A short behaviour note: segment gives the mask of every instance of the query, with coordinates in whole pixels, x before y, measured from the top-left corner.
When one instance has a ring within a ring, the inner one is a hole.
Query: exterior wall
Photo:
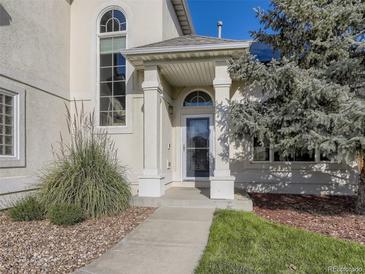
[[[0,166],[0,193],[20,191],[30,186],[35,182],[41,168],[45,166],[53,157],[51,148],[59,139],[60,132],[66,131],[65,116],[65,104],[68,105],[69,95],[69,52],[70,6],[68,2],[64,0],[45,1],[41,0],[1,0],[2,14],[6,14],[7,19],[0,21],[0,87],[25,91],[25,108],[20,110],[25,112],[25,129],[26,134],[24,143],[18,144],[25,147],[25,165],[15,168],[10,168],[6,166]]]
[[[0,48],[0,73],[7,76],[45,90],[51,93],[65,98],[69,98],[69,46],[70,12],[70,6],[66,0],[54,0],[50,1],[38,0],[2,0],[1,4],[3,8],[9,16],[9,25],[3,23],[0,27],[0,35],[1,39]]]
[[[69,1],[63,0],[46,1],[42,0],[2,0],[0,8],[5,17],[0,19],[0,88],[11,87],[25,92],[25,123],[26,133],[24,147],[26,152],[25,165],[15,168],[0,166],[0,193],[21,191],[32,186],[36,180],[40,170],[52,159],[51,146],[58,141],[60,132],[66,132],[65,115],[65,104],[69,106],[69,98],[76,99],[79,105],[83,103],[86,111],[92,111],[98,103],[97,86],[97,20],[103,9],[112,6],[118,6],[124,10],[127,20],[127,47],[130,48],[167,39],[181,35],[181,31],[169,0],[77,0],[70,6]],[[277,162],[261,163],[252,161],[252,145],[248,141],[238,148],[231,144],[231,174],[236,177],[236,187],[241,187],[250,191],[318,194],[322,193],[343,194],[352,194],[356,187],[356,172],[352,168],[332,163],[283,163]],[[165,184],[183,186],[209,186],[209,181],[201,182],[184,182],[182,172],[182,115],[203,114],[214,114],[214,107],[182,108],[184,97],[192,91],[198,89],[206,90],[214,100],[214,90],[212,86],[189,88],[173,88],[162,78],[163,93],[161,97],[161,150],[160,165]],[[116,145],[121,163],[127,168],[127,175],[135,191],[138,187],[137,182],[143,170],[143,138],[144,134],[143,119],[144,98],[141,85],[143,81],[143,71],[135,71],[131,65],[127,62],[127,127],[113,128],[109,131]],[[232,99],[239,99],[242,95],[240,83],[234,83],[231,89]],[[171,115],[171,105],[174,111]]]
[[[159,41],[180,35],[176,18],[172,18],[174,12],[167,0],[144,0],[140,1],[130,0],[100,0],[96,1],[84,0],[76,0],[71,7],[71,47],[70,80],[71,98],[83,103],[86,111],[95,110],[98,103],[98,97],[97,76],[98,72],[97,63],[97,28],[98,18],[104,9],[113,6],[119,7],[124,11],[127,22],[127,49]],[[141,86],[143,82],[143,71],[137,72],[132,65],[127,62],[127,91],[126,103],[127,126],[118,128],[107,128],[113,139],[118,149],[119,160],[127,169],[128,178],[135,193],[138,185],[138,178],[143,173],[143,92]],[[163,155],[167,153],[166,148],[169,142],[169,131],[168,106],[163,102],[161,106],[163,129]],[[171,180],[171,171],[166,168],[168,159],[164,156],[162,164],[165,180]]]
[[[173,93],[172,89],[167,82],[162,79],[163,91],[161,98],[161,158],[160,156],[161,161],[160,165],[161,169],[161,174],[164,178],[163,180],[165,185],[170,184],[173,180],[172,160],[173,158],[172,150],[173,142],[173,118],[170,113],[170,109],[173,104],[171,97]]]
[[[294,162],[290,163],[278,162],[257,162],[253,161],[253,150],[251,142],[247,141],[239,147],[232,143],[231,145],[230,166],[232,175],[235,177],[235,187],[244,189],[251,192],[291,193],[296,194],[324,194],[353,195],[356,190],[357,178],[356,170],[351,167],[339,164],[324,162],[312,163]],[[184,115],[205,114],[214,114],[214,108],[198,107],[200,108],[190,108],[182,107],[184,98],[192,91],[197,89],[206,90],[214,100],[214,89],[210,86],[205,87],[173,88],[171,96],[174,103],[174,107],[172,124],[173,128],[172,135],[172,163],[173,183],[169,186],[189,187],[193,186],[210,187],[209,181],[192,182],[183,180],[182,169],[182,119]],[[231,97],[236,100],[242,98],[242,85],[234,82],[231,89]],[[253,96],[259,96],[258,92]]]
[[[162,0],[162,16],[163,14],[162,20],[162,24],[163,28],[162,29],[162,36],[163,40],[165,40],[169,39],[183,35],[177,18],[174,9],[170,0]]]
[[[120,7],[125,12],[127,23],[127,48],[131,48],[163,40],[163,22],[162,18],[169,18],[166,14],[163,16],[162,0],[144,0],[140,1],[130,0],[100,0],[96,1],[84,0],[76,0],[71,7],[71,80],[71,98],[89,101],[93,100],[92,105],[95,105],[96,94],[97,69],[97,23],[99,16],[105,8],[112,6]],[[130,83],[134,73],[134,69],[131,65],[127,63],[127,77]],[[171,27],[166,26],[166,30],[172,35]],[[129,83],[128,90],[134,89],[133,85]]]
[[[352,195],[356,191],[357,179],[357,174],[354,168],[340,164],[325,162],[293,162],[289,163],[279,162],[257,162],[253,161],[253,149],[251,141],[247,141],[239,147],[231,144],[231,167],[232,175],[236,177],[236,187],[246,189],[251,192],[293,193],[300,194],[325,194]],[[243,85],[237,82],[232,84],[231,93],[233,100],[239,100],[244,94],[248,96],[259,97],[261,92],[254,92],[250,93],[244,90]]]

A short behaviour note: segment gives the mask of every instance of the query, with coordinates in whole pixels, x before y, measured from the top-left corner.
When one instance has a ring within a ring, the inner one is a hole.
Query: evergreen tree
[[[365,214],[365,34],[365,2],[361,0],[272,0],[270,11],[257,10],[257,15],[264,28],[257,32],[253,32],[253,36],[257,41],[269,44],[276,50],[280,51],[282,57],[267,64],[260,63],[255,57],[245,53],[239,60],[230,60],[230,71],[236,79],[244,81],[246,87],[242,101],[231,102],[231,114],[230,133],[233,140],[239,142],[256,137],[261,144],[269,143],[286,156],[296,150],[310,150],[317,148],[324,154],[335,161],[342,161],[348,164],[352,164],[357,161],[360,173],[358,193],[357,210]],[[263,96],[258,99],[249,95],[250,91],[260,90]]]

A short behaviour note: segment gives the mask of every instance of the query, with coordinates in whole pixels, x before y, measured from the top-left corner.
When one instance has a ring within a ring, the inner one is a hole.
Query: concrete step
[[[251,199],[247,196],[239,194],[236,194],[234,200],[213,200],[202,194],[199,194],[196,189],[176,188],[172,188],[174,189],[169,189],[163,197],[140,197],[136,196],[132,197],[131,202],[131,206],[140,207],[171,207],[194,208],[210,208],[227,209],[247,211],[253,211],[253,204]]]

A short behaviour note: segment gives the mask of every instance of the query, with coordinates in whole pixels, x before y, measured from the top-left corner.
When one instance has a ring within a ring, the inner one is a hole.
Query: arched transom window
[[[126,19],[124,15],[120,10],[113,9],[105,12],[101,17],[99,29],[99,84],[99,122],[100,126],[124,126],[126,123],[126,61],[120,51],[126,48]]]
[[[212,100],[210,96],[210,95],[203,91],[195,91],[193,92],[192,92],[185,98],[184,103],[183,105],[187,107],[194,106],[212,106],[213,104]]]
[[[126,19],[123,13],[119,10],[110,10],[106,12],[105,12],[101,19],[100,24],[100,33],[111,32],[125,31],[126,29]]]

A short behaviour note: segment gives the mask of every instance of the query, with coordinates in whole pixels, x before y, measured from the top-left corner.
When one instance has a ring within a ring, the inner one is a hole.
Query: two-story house
[[[170,186],[209,187],[211,199],[234,199],[234,186],[253,191],[317,194],[321,193],[352,194],[355,187],[354,171],[340,165],[323,161],[319,152],[297,155],[290,159],[285,159],[269,148],[262,150],[250,140],[236,148],[227,138],[227,111],[228,101],[238,99],[244,94],[244,83],[233,81],[227,70],[227,60],[236,57],[250,49],[250,42],[230,40],[214,37],[199,36],[195,32],[187,0],[0,0],[0,194],[12,194],[33,189],[42,168],[46,166],[53,158],[51,146],[57,144],[60,132],[67,132],[65,118],[65,105],[71,108],[73,99],[88,111],[95,110],[97,125],[107,130],[116,144],[120,161],[127,169],[128,177],[134,192],[141,196],[160,197]]]

